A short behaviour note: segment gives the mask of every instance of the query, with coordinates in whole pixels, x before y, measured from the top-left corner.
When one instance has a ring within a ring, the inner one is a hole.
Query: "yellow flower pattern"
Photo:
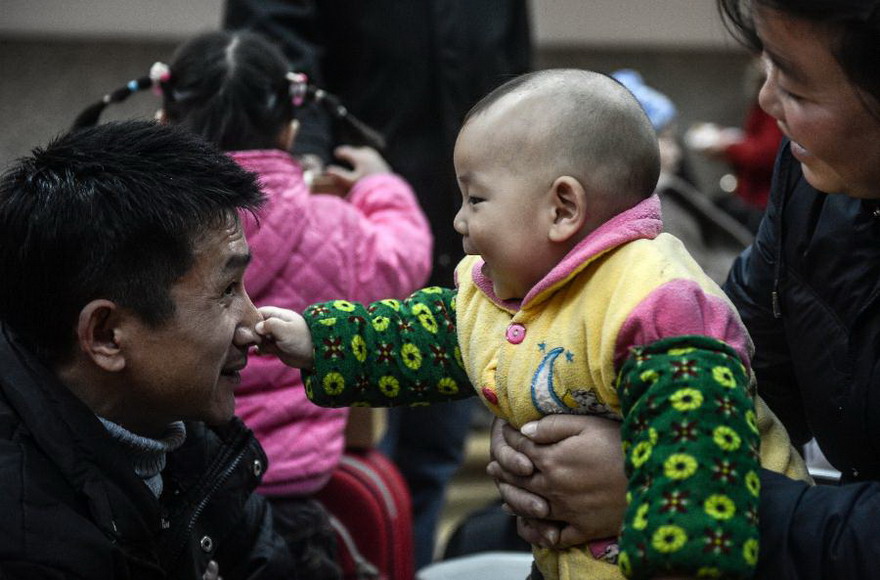
[[[757,473],[753,471],[749,471],[745,477],[745,481],[746,487],[751,494],[755,497],[759,496],[761,484],[760,483],[760,479]]]
[[[322,384],[324,391],[329,395],[339,395],[345,388],[345,380],[342,374],[338,373],[329,373],[323,378]]]
[[[684,529],[678,526],[672,525],[666,525],[658,528],[652,538],[652,544],[655,549],[663,553],[668,553],[678,551],[684,546],[687,541],[687,535]]]
[[[458,393],[459,389],[457,383],[452,379],[447,377],[443,377],[438,383],[438,391],[445,395],[454,395]]]
[[[736,380],[730,368],[725,366],[717,366],[712,369],[713,377],[718,383],[727,388],[735,388],[737,384]]]
[[[638,530],[642,530],[646,528],[648,524],[647,515],[650,505],[646,503],[639,506],[636,512],[635,516],[632,521],[632,526]]]
[[[632,451],[631,456],[632,463],[636,467],[640,467],[651,457],[652,446],[650,442],[643,441],[643,442],[638,443]]]
[[[364,339],[361,335],[355,334],[351,341],[351,350],[355,357],[358,362],[364,362],[367,356],[367,352],[366,343]]]
[[[401,349],[401,356],[404,363],[410,370],[418,370],[422,363],[422,355],[418,347],[411,343],[405,343]]]
[[[691,411],[699,408],[703,402],[703,397],[701,392],[695,389],[689,388],[684,388],[676,392],[670,399],[673,407],[679,411]]]
[[[709,516],[717,520],[725,520],[729,519],[735,515],[736,509],[734,502],[729,497],[719,494],[711,496],[704,501],[704,509]]]
[[[394,376],[383,376],[379,381],[379,389],[386,397],[397,397],[400,392],[400,383]]]
[[[355,309],[355,305],[349,301],[341,300],[337,300],[333,302],[333,307],[340,311],[347,312],[353,312]]]
[[[664,464],[664,475],[669,478],[675,480],[681,480],[686,479],[692,476],[696,473],[698,466],[697,460],[691,455],[680,453],[670,455]]]
[[[759,544],[757,540],[753,539],[749,539],[744,543],[743,550],[743,556],[747,563],[753,566],[757,564],[759,552]]]
[[[723,451],[732,451],[738,449],[741,443],[741,439],[736,431],[724,425],[722,425],[715,428],[713,432],[713,440]]]

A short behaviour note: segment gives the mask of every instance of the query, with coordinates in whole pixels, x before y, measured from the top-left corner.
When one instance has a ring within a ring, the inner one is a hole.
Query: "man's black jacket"
[[[760,393],[788,428],[794,442],[802,444],[814,435],[828,459],[843,473],[845,486],[810,488],[766,472],[763,482],[761,509],[761,557],[757,577],[775,579],[880,579],[880,342],[880,203],[840,195],[829,195],[818,191],[805,182],[800,165],[791,155],[788,143],[784,143],[777,161],[770,203],[754,244],[736,261],[724,288],[738,308],[755,343],[754,367]]]
[[[165,489],[159,502],[133,469],[121,446],[112,439],[93,413],[20,344],[6,327],[0,324],[0,578],[83,578],[88,579],[135,578],[201,578],[209,560],[219,561],[222,578],[295,578],[290,557],[282,540],[274,533],[265,500],[252,492],[266,466],[266,457],[250,431],[237,419],[220,429],[210,429],[199,423],[188,423],[185,445],[169,455],[164,473]]]

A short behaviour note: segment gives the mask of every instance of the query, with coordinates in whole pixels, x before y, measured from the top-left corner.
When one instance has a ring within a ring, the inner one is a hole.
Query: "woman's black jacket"
[[[770,203],[756,239],[734,264],[724,289],[737,306],[755,343],[756,354],[753,362],[761,395],[786,425],[795,443],[803,443],[814,435],[828,458],[843,474],[844,486],[811,488],[765,472],[761,505],[761,558],[758,578],[789,579],[880,578],[880,317],[880,202],[818,192],[805,181],[799,163],[792,157],[786,141],[777,160]]]

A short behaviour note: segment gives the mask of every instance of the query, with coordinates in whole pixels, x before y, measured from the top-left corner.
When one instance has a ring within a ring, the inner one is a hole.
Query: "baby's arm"
[[[265,350],[277,349],[302,369],[307,396],[318,405],[327,407],[366,406],[380,407],[427,404],[464,398],[474,394],[462,364],[455,327],[455,291],[433,287],[420,290],[404,300],[383,300],[367,306],[349,301],[339,300],[313,305],[306,309],[302,317],[283,309],[277,317],[265,309],[260,311],[271,316],[257,330],[268,337]]]
[[[630,578],[680,574],[732,578],[751,578],[757,561],[758,547],[757,513],[759,489],[759,437],[747,373],[736,352],[723,342],[703,336],[685,336],[660,340],[647,346],[632,349],[619,374],[618,388],[624,419],[622,433],[628,479],[628,505],[620,538],[620,567]]]

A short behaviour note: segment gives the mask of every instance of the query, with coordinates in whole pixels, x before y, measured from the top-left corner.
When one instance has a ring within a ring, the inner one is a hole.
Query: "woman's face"
[[[807,182],[825,193],[841,193],[858,198],[880,198],[880,121],[867,110],[865,103],[873,101],[872,97],[859,91],[848,79],[832,53],[832,36],[829,31],[813,23],[791,17],[769,8],[757,8],[755,20],[757,31],[765,47],[762,57],[767,69],[767,77],[759,96],[761,106],[777,120],[782,132],[792,140],[792,154],[801,163]]]

